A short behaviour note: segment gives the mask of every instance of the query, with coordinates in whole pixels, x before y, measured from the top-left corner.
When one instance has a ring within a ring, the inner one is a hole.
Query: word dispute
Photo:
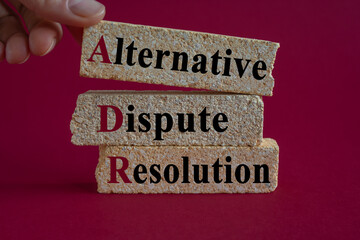
[[[108,64],[133,66],[137,64],[143,68],[153,67],[155,69],[164,69],[163,63],[165,58],[170,58],[172,63],[169,67],[171,71],[191,72],[204,74],[210,72],[215,76],[220,75],[227,77],[231,77],[231,68],[235,66],[238,75],[241,79],[247,71],[257,80],[261,80],[266,77],[267,65],[263,60],[258,60],[253,63],[250,70],[249,63],[253,60],[249,59],[231,57],[233,50],[227,49],[224,54],[227,56],[221,56],[218,49],[209,59],[204,53],[198,53],[191,57],[187,52],[183,51],[182,52],[165,50],[153,50],[149,48],[138,49],[133,40],[124,50],[124,38],[117,38],[116,54],[115,61],[111,62],[109,55],[107,45],[102,35],[97,44],[90,57],[87,61],[90,62],[100,61],[101,63]],[[126,57],[122,57],[126,52]],[[221,70],[220,66],[224,66]]]
[[[111,105],[97,105],[100,109],[100,130],[97,132],[113,132],[118,130],[123,124],[124,120],[124,116],[122,112],[118,107]],[[152,129],[151,122],[151,117],[150,113],[140,113],[136,120],[133,112],[135,108],[134,105],[128,105],[128,113],[126,113],[127,119],[127,127],[126,132],[148,132]],[[155,123],[155,136],[154,140],[164,140],[163,134],[172,130],[174,123],[174,117],[168,113],[154,113]],[[184,113],[176,113],[178,131],[183,132],[195,132],[195,114],[191,113],[186,113],[186,118]],[[218,113],[212,118],[212,128],[217,132],[223,132],[229,127],[225,124],[229,121],[227,115],[223,113]],[[207,117],[211,117],[211,114],[207,112],[206,106],[197,116],[199,117],[199,124],[201,132],[206,132],[210,131],[211,127],[207,125]],[[108,118],[109,109],[113,111],[115,115],[114,119],[116,123],[111,127],[109,127]],[[137,128],[135,128],[135,122],[138,122]]]

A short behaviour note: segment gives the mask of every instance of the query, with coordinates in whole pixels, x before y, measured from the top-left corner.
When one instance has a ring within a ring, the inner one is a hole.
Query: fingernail
[[[76,15],[83,17],[90,17],[96,15],[100,15],[105,9],[104,5],[94,0],[69,0],[69,1],[68,5],[71,11]]]
[[[52,51],[56,44],[56,40],[54,39],[53,39],[51,44],[47,51],[40,56],[45,56],[46,55],[50,52]]]
[[[0,62],[4,60],[5,54],[5,48],[4,44],[0,41]]]
[[[26,62],[29,58],[30,57],[30,53],[29,52],[25,59],[21,62],[17,63],[19,64],[22,64]]]

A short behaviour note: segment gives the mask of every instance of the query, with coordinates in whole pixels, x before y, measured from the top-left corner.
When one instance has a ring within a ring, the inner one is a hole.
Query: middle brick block
[[[78,96],[76,108],[71,121],[72,143],[79,145],[126,145],[149,146],[153,145],[202,146],[207,145],[220,146],[255,146],[261,143],[263,135],[263,103],[261,97],[252,95],[246,95],[227,93],[189,92],[173,91],[169,92],[109,91],[89,91]]]

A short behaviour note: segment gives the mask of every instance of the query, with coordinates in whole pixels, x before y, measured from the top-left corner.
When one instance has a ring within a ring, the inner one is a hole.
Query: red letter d
[[[123,121],[123,115],[120,109],[114,106],[108,105],[98,105],[98,108],[99,106],[101,110],[100,117],[100,130],[96,132],[110,132],[118,130],[122,125]],[[107,109],[110,108],[115,112],[115,124],[113,128],[112,129],[108,129],[108,128]]]

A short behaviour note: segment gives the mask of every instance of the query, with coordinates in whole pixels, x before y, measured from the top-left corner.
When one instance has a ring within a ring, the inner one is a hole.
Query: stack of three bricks
[[[262,96],[271,96],[274,83],[271,73],[279,44],[271,42],[218,35],[119,23],[104,22],[84,30],[82,59],[80,72],[82,76],[163,84],[176,86],[208,89],[212,91],[90,91],[79,95],[76,108],[71,122],[72,142],[77,145],[100,145],[100,155],[96,173],[99,193],[262,193],[274,191],[278,182],[279,149],[275,139],[263,139],[263,106]],[[232,60],[238,64],[235,57],[241,57],[244,61],[240,68],[243,74],[239,74],[239,66],[226,69],[227,60],[222,64],[217,54],[218,70],[228,74],[217,74],[205,72],[174,71],[174,60],[163,59],[162,69],[146,68],[129,60],[129,48],[132,44],[132,51],[143,48],[148,50],[147,55],[149,59],[151,49],[165,49],[175,53],[185,53],[204,52],[203,56],[210,56],[213,52],[229,54],[228,48],[234,56]],[[128,43],[127,61],[122,63],[119,54],[120,38],[121,44]],[[256,73],[261,79],[252,79]],[[106,59],[113,59],[111,63],[106,63]],[[256,64],[261,59],[262,67]],[[134,48],[134,38],[138,41]],[[248,66],[250,71],[245,71]]]

